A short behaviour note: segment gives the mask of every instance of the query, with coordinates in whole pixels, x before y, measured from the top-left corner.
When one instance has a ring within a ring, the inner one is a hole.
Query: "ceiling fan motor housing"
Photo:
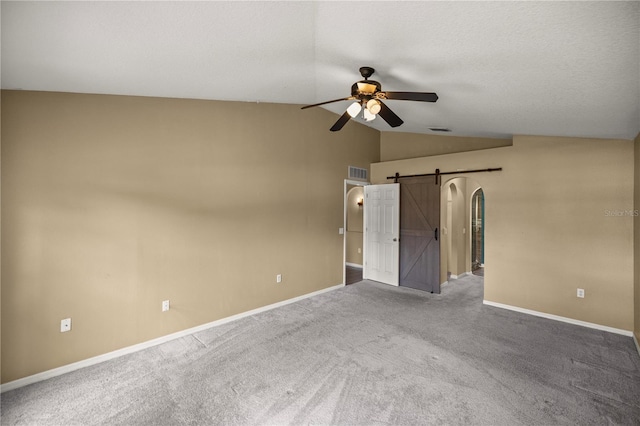
[[[352,85],[351,91],[351,95],[355,97],[360,100],[367,100],[371,98],[378,92],[381,90],[381,85],[379,82],[371,80],[362,80],[364,81],[359,81]]]
[[[364,66],[359,69],[360,73],[365,80],[359,81],[352,85],[351,91],[351,95],[364,103],[374,97],[376,93],[381,91],[381,86],[379,82],[368,79],[374,74],[375,70],[371,67]]]

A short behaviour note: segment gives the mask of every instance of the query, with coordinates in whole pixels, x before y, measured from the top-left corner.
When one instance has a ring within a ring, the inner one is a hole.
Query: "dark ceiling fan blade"
[[[380,112],[377,114],[381,117],[392,127],[397,127],[403,124],[403,120],[390,109],[382,102],[380,102],[381,106]]]
[[[351,119],[351,117],[348,112],[345,112],[336,122],[330,129],[330,131],[337,131],[341,130],[344,125]]]
[[[323,102],[314,104],[308,105],[301,107],[301,109],[305,109],[309,108],[323,105],[335,102],[349,100],[355,99],[355,98],[351,96],[351,97],[342,98],[328,101]]]
[[[438,96],[436,93],[428,92],[404,92],[391,91],[387,92],[383,92],[386,98],[386,99],[397,100],[407,100],[414,101],[431,102],[435,102],[438,100]]]

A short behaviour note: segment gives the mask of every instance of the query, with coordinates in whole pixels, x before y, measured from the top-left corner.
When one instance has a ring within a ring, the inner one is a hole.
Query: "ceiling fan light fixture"
[[[381,109],[381,102],[376,99],[371,99],[366,103],[366,108],[371,114],[375,115],[379,113]]]
[[[354,103],[350,105],[347,109],[347,113],[353,118],[357,117],[360,112],[362,108],[360,102],[354,102]]]
[[[372,113],[366,108],[363,110],[363,114],[364,120],[368,122],[374,120],[376,117],[376,115]]]

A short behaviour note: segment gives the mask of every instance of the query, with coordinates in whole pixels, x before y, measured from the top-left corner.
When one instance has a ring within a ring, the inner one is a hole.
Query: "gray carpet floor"
[[[163,344],[152,348],[2,394],[1,399],[1,424],[54,425],[93,424],[126,425],[245,425],[264,424],[427,425],[454,424],[505,425],[570,425],[640,424],[640,359],[631,338],[482,305],[482,277],[468,276],[444,286],[441,296],[366,281]]]

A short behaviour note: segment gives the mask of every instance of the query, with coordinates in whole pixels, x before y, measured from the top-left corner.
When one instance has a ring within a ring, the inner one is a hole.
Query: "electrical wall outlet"
[[[71,330],[71,318],[67,318],[62,320],[61,319],[60,328],[60,332],[67,332]]]
[[[165,312],[169,310],[170,308],[170,304],[169,300],[166,300],[162,302],[162,312]]]
[[[276,277],[276,283],[281,283],[282,281],[282,276],[281,274],[277,274]]]
[[[580,298],[584,298],[585,296],[585,290],[580,288],[578,288],[577,291],[577,297]]]
[[[361,254],[362,253],[362,249],[360,248],[357,249],[358,254]]]

